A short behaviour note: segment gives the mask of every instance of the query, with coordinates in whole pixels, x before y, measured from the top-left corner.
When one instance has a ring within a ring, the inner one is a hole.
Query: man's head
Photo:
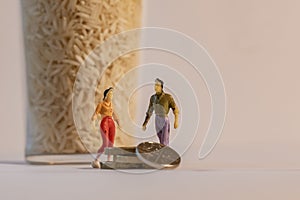
[[[164,82],[158,78],[156,78],[155,81],[155,87],[154,88],[156,93],[161,93],[163,90]]]

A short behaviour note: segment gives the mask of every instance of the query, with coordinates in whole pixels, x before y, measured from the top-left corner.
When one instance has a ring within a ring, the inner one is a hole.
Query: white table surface
[[[1,186],[0,199],[43,199],[47,200],[60,199],[123,199],[226,199],[230,200],[237,199],[249,200],[258,199],[299,199],[300,193],[299,189],[300,179],[300,171],[296,170],[254,170],[249,169],[239,170],[235,169],[213,170],[186,170],[182,169],[158,171],[139,175],[107,170],[92,169],[88,166],[84,165],[50,166],[34,166],[25,164],[21,162],[10,163],[1,162],[0,167],[0,184]]]
[[[292,151],[292,147],[284,150],[279,148],[275,151],[262,150],[265,145],[256,145],[256,149],[247,149],[237,145],[233,147],[229,147],[219,143],[213,153],[204,160],[190,160],[191,155],[184,155],[181,165],[177,168],[173,170],[148,171],[142,170],[121,171],[93,169],[88,165],[30,165],[25,163],[21,154],[12,156],[4,156],[0,157],[0,199],[28,199],[32,200],[39,199],[51,200],[56,199],[81,199],[86,198],[107,199],[111,200],[116,199],[197,199],[251,200],[255,199],[290,200],[294,199],[298,200],[300,196],[299,183],[300,185],[300,163],[297,159],[297,151]]]
[[[190,0],[184,3],[180,0],[146,0],[144,26],[156,26],[174,29],[186,34],[203,44],[218,65],[224,79],[228,100],[228,109],[227,118],[222,137],[211,155],[202,161],[197,160],[197,155],[203,136],[203,132],[184,158],[182,166],[178,169],[137,175],[106,170],[93,170],[86,165],[48,166],[36,166],[24,164],[23,151],[25,147],[25,112],[24,97],[26,93],[24,75],[25,70],[20,11],[20,0],[2,1],[0,9],[1,36],[0,41],[0,117],[1,129],[0,150],[0,200],[13,200],[24,199],[28,200],[87,199],[107,200],[118,199],[156,199],[255,200],[298,200],[300,196],[299,184],[300,180],[299,109],[300,96],[299,89],[299,33],[300,1],[291,0],[281,1],[267,0],[229,1],[215,0],[206,1],[200,0]],[[169,59],[165,54],[158,57],[145,58],[145,62],[152,61],[168,63]],[[176,65],[176,60],[168,64]]]

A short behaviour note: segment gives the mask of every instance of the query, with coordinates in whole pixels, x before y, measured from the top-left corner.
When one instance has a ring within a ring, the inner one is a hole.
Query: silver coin
[[[158,169],[169,168],[173,168],[178,167],[181,161],[180,155],[174,150],[170,147],[159,143],[151,142],[143,142],[138,145],[136,149],[136,153],[139,159],[146,164],[150,166]]]

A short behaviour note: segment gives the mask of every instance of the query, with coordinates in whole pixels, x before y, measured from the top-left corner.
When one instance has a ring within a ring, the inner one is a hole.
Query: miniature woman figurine
[[[111,87],[104,91],[103,97],[103,101],[98,104],[94,113],[92,117],[92,121],[96,120],[97,119],[97,115],[100,114],[101,116],[100,130],[103,143],[102,144],[97,153],[98,153],[95,159],[92,163],[92,167],[99,168],[100,166],[99,162],[99,158],[102,154],[103,153],[105,148],[108,147],[113,147],[114,143],[115,133],[115,126],[114,119],[118,125],[119,127],[119,121],[117,116],[113,110],[112,102],[113,94],[113,88]],[[108,161],[110,158],[110,156],[108,156]]]

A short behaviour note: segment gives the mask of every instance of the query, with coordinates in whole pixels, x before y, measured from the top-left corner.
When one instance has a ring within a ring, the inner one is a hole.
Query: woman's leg
[[[113,119],[110,119],[109,122],[109,127],[108,142],[108,147],[112,147],[114,146],[115,132],[115,125]],[[108,161],[111,161],[111,155],[108,155]]]
[[[113,120],[111,119],[109,122],[109,132],[108,136],[109,138],[109,143],[108,145],[109,147],[113,147],[114,146],[115,132],[116,132],[115,128],[115,124]]]
[[[96,157],[96,159],[100,159],[99,158],[102,154],[103,153],[105,148],[108,147],[109,139],[109,126],[107,118],[103,118],[100,124],[100,129],[102,140],[102,144],[97,153],[98,153]]]

